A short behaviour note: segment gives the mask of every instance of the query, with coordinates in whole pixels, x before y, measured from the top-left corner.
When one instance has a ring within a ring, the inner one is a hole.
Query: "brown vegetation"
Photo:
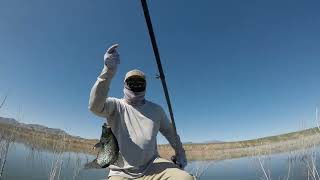
[[[233,142],[202,144],[184,144],[187,156],[189,160],[218,160],[227,159],[271,153],[283,152],[303,148],[320,143],[320,139],[318,134],[319,130],[318,128],[308,129],[308,130],[275,136],[268,137],[252,140]],[[94,144],[99,141],[96,139],[86,139],[63,134],[50,134],[46,132],[32,130],[25,128],[7,124],[0,124],[0,134],[13,134],[17,142],[21,142],[32,148],[44,149],[50,151],[58,148],[62,151],[67,152],[81,152],[91,154],[97,154],[92,148]],[[170,158],[174,153],[173,149],[168,145],[159,145],[158,148],[160,155],[165,158]]]

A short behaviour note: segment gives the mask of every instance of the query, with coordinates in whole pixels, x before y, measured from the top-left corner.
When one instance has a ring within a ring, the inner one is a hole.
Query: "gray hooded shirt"
[[[112,97],[108,97],[108,92],[113,75],[109,72],[108,74],[108,68],[104,68],[104,69],[92,88],[89,101],[89,108],[94,114],[107,119],[107,124],[110,125],[113,132],[118,141],[120,153],[119,160],[109,167],[110,169],[109,177],[116,175],[130,178],[134,178],[143,176],[147,169],[158,156],[157,143],[157,134],[159,130],[169,142],[177,154],[184,152],[180,139],[175,134],[171,124],[165,112],[162,107],[152,102],[147,100],[141,105],[130,105],[124,98],[120,99]]]

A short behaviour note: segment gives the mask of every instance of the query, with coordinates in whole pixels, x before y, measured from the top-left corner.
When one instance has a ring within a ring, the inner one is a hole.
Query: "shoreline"
[[[232,142],[189,144],[183,144],[188,160],[222,160],[261,155],[272,154],[294,151],[294,150],[305,149],[320,144],[320,132],[318,128],[312,128],[306,130],[280,135],[267,137],[251,140]],[[78,152],[92,155],[96,155],[97,152],[91,148],[100,140],[96,139],[86,139],[65,134],[51,134],[39,131],[31,131],[29,129],[8,124],[0,124],[1,137],[10,136],[14,138],[14,141],[22,143],[29,147],[53,152],[57,151],[64,152]],[[158,150],[161,157],[168,159],[174,154],[174,150],[167,144],[165,145],[158,145]]]

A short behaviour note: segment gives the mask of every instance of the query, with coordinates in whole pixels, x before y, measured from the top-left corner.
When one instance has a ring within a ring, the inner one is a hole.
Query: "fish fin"
[[[102,144],[103,143],[99,142],[93,146],[94,149],[99,148],[103,147],[102,146]]]
[[[83,169],[101,169],[101,168],[97,162],[97,159],[94,159],[94,160],[90,162],[85,164]]]
[[[109,163],[105,165],[100,168],[106,168],[110,166],[110,164]]]

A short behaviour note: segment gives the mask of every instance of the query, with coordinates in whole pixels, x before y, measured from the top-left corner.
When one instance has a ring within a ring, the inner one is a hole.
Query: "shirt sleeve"
[[[176,134],[173,128],[173,126],[171,122],[168,118],[166,114],[162,108],[161,107],[161,111],[162,117],[160,123],[160,128],[159,130],[162,135],[166,138],[172,147],[175,151],[176,154],[180,154],[180,153],[184,152],[184,150],[182,144],[178,135],[179,134]]]
[[[111,114],[116,110],[117,104],[116,98],[108,97],[108,94],[110,85],[113,75],[108,72],[108,68],[105,67],[95,83],[92,88],[90,93],[89,104],[89,110],[95,114],[96,115],[102,117],[107,117]]]

